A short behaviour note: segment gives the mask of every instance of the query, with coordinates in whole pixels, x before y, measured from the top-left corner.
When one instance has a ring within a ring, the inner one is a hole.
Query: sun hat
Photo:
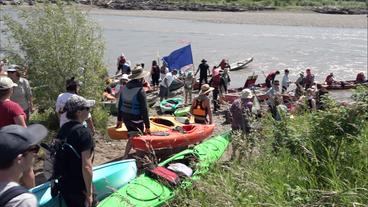
[[[212,91],[213,89],[214,91],[214,88],[209,86],[208,84],[205,84],[201,86],[201,90],[199,94],[206,94]]]
[[[0,162],[1,164],[6,163],[14,159],[19,155],[27,151],[30,147],[38,144],[43,139],[47,136],[48,132],[46,128],[42,125],[38,124],[34,124],[27,127],[28,128],[18,125],[11,125],[5,126],[0,129],[0,158],[1,156]]]
[[[17,84],[12,81],[13,80],[6,76],[0,76],[0,90],[4,90],[9,89],[13,87],[18,86]]]
[[[81,110],[88,107],[93,107],[95,104],[95,100],[88,100],[78,95],[72,95],[67,101],[64,107],[64,111],[69,111],[71,112]]]
[[[134,79],[138,79],[143,78],[148,75],[148,72],[143,70],[144,69],[140,66],[136,66],[131,72],[131,76],[130,74],[129,79],[133,80]]]
[[[21,69],[22,68],[18,65],[11,65],[7,68],[7,72],[14,72]]]
[[[249,99],[253,97],[252,91],[249,89],[243,89],[241,92],[241,98],[244,99]]]
[[[201,62],[203,63],[208,61],[206,59],[202,59]]]

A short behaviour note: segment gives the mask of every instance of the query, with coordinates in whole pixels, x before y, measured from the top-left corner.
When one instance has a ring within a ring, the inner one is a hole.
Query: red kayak
[[[173,129],[165,132],[161,132],[153,133],[150,135],[141,136],[133,138],[132,141],[133,148],[136,150],[149,152],[155,150],[167,149],[171,149],[181,147],[183,147],[200,142],[211,135],[214,130],[215,124],[209,125],[192,124],[190,125],[184,125],[178,130]]]

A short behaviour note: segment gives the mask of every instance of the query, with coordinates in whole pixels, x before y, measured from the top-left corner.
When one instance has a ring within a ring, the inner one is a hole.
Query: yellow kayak
[[[194,123],[194,122],[193,118],[184,120],[183,121],[182,117],[178,120],[176,117],[172,116],[160,116],[156,117],[150,117],[150,132],[166,131],[175,127],[184,125],[184,123],[187,124]],[[111,139],[115,139],[117,140],[124,139],[128,139],[128,133],[126,128],[124,124],[123,123],[121,128],[117,128],[114,126],[112,126],[107,129],[108,135]]]

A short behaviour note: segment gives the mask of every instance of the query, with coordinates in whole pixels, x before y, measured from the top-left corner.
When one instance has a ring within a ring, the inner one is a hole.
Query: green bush
[[[107,124],[109,116],[108,111],[101,106],[95,106],[97,107],[93,108],[92,115],[94,124],[96,129],[100,132],[104,134],[105,134],[107,128]]]
[[[29,66],[29,79],[34,90],[35,102],[41,110],[54,106],[57,97],[61,92],[65,91],[65,81],[73,76],[84,83],[81,89],[81,95],[89,98],[100,99],[100,93],[103,89],[103,83],[100,79],[108,73],[103,65],[104,44],[100,28],[93,22],[87,19],[87,15],[74,7],[64,7],[60,2],[56,5],[43,4],[31,10],[25,10],[17,9],[16,16],[5,15],[4,20],[6,28],[6,34],[9,38],[10,44],[14,54],[20,54],[25,60],[25,64]]]
[[[58,130],[59,128],[59,119],[54,109],[53,108],[49,108],[42,112],[43,113],[36,112],[30,115],[30,124],[36,123],[41,124],[48,128],[50,130]]]

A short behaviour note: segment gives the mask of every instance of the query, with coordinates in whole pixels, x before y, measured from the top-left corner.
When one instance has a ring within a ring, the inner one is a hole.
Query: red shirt
[[[14,117],[16,117],[20,115],[23,115],[26,119],[26,115],[23,110],[18,103],[14,102],[10,100],[8,100],[0,102],[0,128],[8,125],[15,124],[14,119]]]

